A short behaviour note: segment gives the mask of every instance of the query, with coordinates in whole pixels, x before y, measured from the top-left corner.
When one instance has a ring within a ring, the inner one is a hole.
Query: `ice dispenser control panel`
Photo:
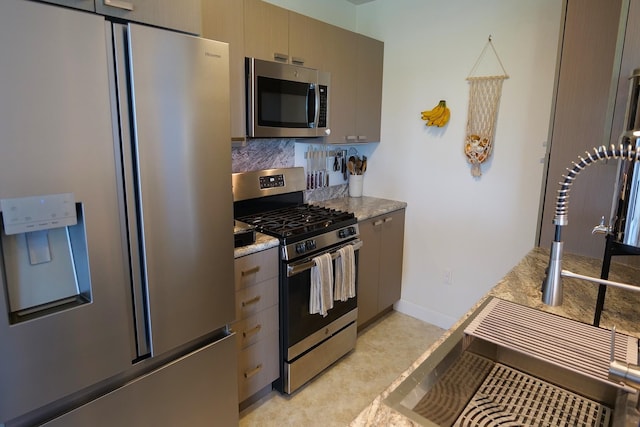
[[[4,199],[0,199],[0,210],[2,211],[5,233],[9,235],[50,229],[53,228],[75,225],[77,222],[75,203],[75,198],[73,193],[63,193],[38,196]]]

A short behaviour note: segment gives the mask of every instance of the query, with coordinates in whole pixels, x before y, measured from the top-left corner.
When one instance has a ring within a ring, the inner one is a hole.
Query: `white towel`
[[[309,313],[314,314],[318,313],[325,317],[329,309],[333,308],[333,264],[331,255],[328,253],[313,258],[314,265],[311,269],[310,299],[309,304]]]
[[[355,256],[353,246],[348,245],[338,250],[338,258],[336,259],[335,286],[334,296],[335,300],[345,301],[349,298],[355,297],[356,293],[355,285],[356,277]]]

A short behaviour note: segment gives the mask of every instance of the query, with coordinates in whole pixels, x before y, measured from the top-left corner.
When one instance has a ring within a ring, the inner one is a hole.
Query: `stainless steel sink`
[[[636,406],[638,395],[635,390],[607,380],[607,371],[609,354],[608,331],[501,300],[490,299],[451,334],[384,402],[419,425],[434,426],[564,425],[571,426],[639,426],[640,418]],[[632,358],[631,363],[637,363],[637,340],[622,335],[616,341],[616,357]]]

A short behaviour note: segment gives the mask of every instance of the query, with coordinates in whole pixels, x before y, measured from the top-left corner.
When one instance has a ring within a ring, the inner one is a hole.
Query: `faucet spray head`
[[[558,306],[562,304],[563,300],[563,285],[561,275],[562,269],[563,241],[553,241],[552,243],[549,263],[545,278],[542,285],[542,300],[544,304],[552,306]]]

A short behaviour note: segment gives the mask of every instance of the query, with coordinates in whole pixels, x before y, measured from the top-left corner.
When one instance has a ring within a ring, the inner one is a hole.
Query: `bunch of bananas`
[[[422,111],[421,116],[422,120],[427,121],[426,126],[434,126],[441,127],[445,125],[449,120],[450,116],[450,111],[446,104],[446,100],[440,100],[437,106],[430,110]]]

